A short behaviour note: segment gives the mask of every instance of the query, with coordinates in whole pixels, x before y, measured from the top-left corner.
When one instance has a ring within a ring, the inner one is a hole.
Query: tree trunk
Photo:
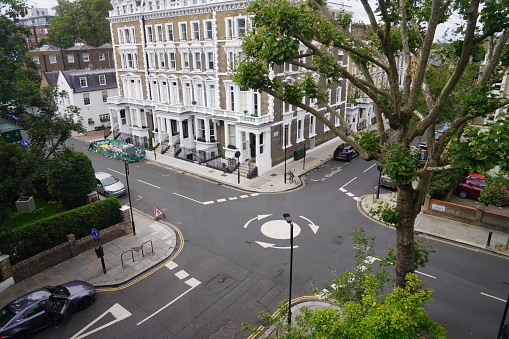
[[[413,273],[415,269],[414,262],[414,225],[416,217],[420,210],[420,206],[415,206],[414,202],[415,192],[411,184],[398,186],[397,203],[400,220],[400,224],[396,226],[397,235],[396,233],[397,254],[395,270],[396,272],[396,286],[404,288],[406,286],[406,282],[405,278],[408,273]]]

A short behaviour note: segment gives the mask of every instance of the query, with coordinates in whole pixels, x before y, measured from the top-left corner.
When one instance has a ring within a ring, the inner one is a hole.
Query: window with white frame
[[[40,65],[40,61],[38,56],[33,56],[35,57],[32,57],[33,62],[39,65]]]
[[[200,40],[200,23],[197,21],[193,22],[191,22],[192,32],[192,39],[195,40]]]
[[[166,64],[165,53],[163,52],[159,52],[158,55],[158,64],[160,69],[166,69]]]
[[[158,85],[157,80],[154,79],[150,81],[150,93],[151,91],[152,100],[157,101],[159,101],[158,90]]]
[[[339,116],[335,115],[334,118],[335,116],[335,125],[337,128],[340,124],[340,120]]]
[[[192,93],[192,89],[191,84],[190,82],[187,82],[183,83],[183,95],[184,105],[191,105],[193,100]]]
[[[205,141],[206,130],[205,129],[205,120],[203,119],[197,119],[197,138],[199,139],[203,139],[199,141]]]
[[[98,76],[100,86],[101,85],[106,85],[106,75],[103,74]]]
[[[169,61],[169,69],[171,70],[175,70],[176,68],[176,56],[175,52],[170,52],[168,53]]]
[[[195,97],[196,105],[199,106],[204,106],[204,92],[203,83],[199,82],[195,84]]]
[[[189,52],[183,52],[181,53],[182,57],[182,63],[181,67],[184,69],[189,69]]]
[[[137,68],[138,61],[136,53],[126,53],[126,64],[127,68]]]
[[[336,102],[338,105],[341,101],[341,95],[342,89],[339,83],[338,86],[336,89]]]
[[[326,120],[330,121],[330,113],[326,113],[324,116]],[[330,130],[330,128],[326,125],[324,123],[324,132],[326,132]]]
[[[254,91],[253,94],[253,113],[256,115],[260,115],[260,94],[256,91]]]
[[[205,39],[212,39],[213,37],[213,22],[209,20],[208,21],[204,21],[204,35]]]
[[[168,84],[166,80],[161,80],[160,83],[160,87],[161,101],[164,103],[168,103],[169,101],[168,88]]]
[[[80,85],[81,88],[88,87],[88,82],[86,77],[79,77],[79,81]]]
[[[148,26],[144,27],[146,28],[146,36],[147,42],[154,42],[153,31],[153,30],[152,26]]]
[[[181,23],[179,23],[179,28],[180,40],[182,41],[186,41],[188,40],[187,35],[187,23],[183,22]]]
[[[233,19],[231,18],[226,18],[226,36],[227,38],[231,38],[234,37],[233,28]]]
[[[314,115],[310,115],[309,118],[309,136],[313,136],[316,135],[316,130],[315,117]]]
[[[170,99],[172,104],[176,104],[180,102],[179,99],[179,94],[178,83],[175,79],[174,81],[170,81]]]
[[[104,91],[102,91],[102,95],[103,103],[107,103],[108,99],[108,91],[106,90]]]
[[[228,146],[237,147],[236,140],[236,126],[231,124],[228,124]]]
[[[231,111],[235,111],[236,108],[235,87],[234,85],[228,85],[227,88],[227,109]]]
[[[264,134],[263,132],[259,134],[259,153],[260,155],[264,153]]]
[[[301,142],[303,139],[304,141],[304,119],[302,118],[298,119],[297,120],[297,138],[296,142]]]
[[[67,59],[68,63],[74,63],[74,55],[72,54],[67,54]]]
[[[105,53],[99,53],[99,58],[98,56],[99,60],[100,61],[105,61]]]
[[[122,110],[120,110],[121,123],[122,125],[126,125],[127,124],[127,120],[126,116],[125,111],[123,108]]]
[[[85,53],[81,56],[83,56],[83,61],[85,62],[89,62],[90,60],[90,55],[87,53]]]
[[[147,128],[147,117],[145,113],[144,109],[140,109],[141,125],[142,128]]]
[[[110,119],[110,118],[109,114],[100,114],[99,116],[99,120],[102,122],[111,120]]]
[[[207,107],[212,108],[216,108],[216,91],[215,84],[211,83],[207,84],[206,92],[207,102]]]
[[[215,141],[215,125],[211,118],[209,121],[209,127],[210,141],[213,142]]]
[[[90,105],[91,103],[90,98],[90,94],[88,93],[83,93],[83,102],[85,106]]]
[[[155,26],[156,32],[156,41],[158,42],[162,42],[164,38],[163,37],[163,30],[162,25],[157,25]]]
[[[202,65],[201,52],[195,52],[194,55],[194,69],[197,70],[201,71],[202,69]]]
[[[151,69],[155,69],[156,60],[155,59],[155,53],[153,52],[148,52],[148,68]]]
[[[174,37],[173,24],[167,24],[166,27],[167,37],[167,41],[174,41]]]
[[[206,55],[207,61],[206,59],[206,64],[207,70],[213,70],[214,68],[214,53],[212,52],[207,52]]]
[[[237,18],[236,21],[236,23],[237,37],[241,37],[245,35],[246,31],[246,18]]]
[[[57,57],[55,55],[51,55],[50,54],[49,59],[50,64],[54,64],[57,63]]]
[[[291,146],[291,123],[289,123],[283,125],[284,137],[284,141],[283,139],[284,145],[282,146],[287,148]]]
[[[135,108],[131,108],[130,110],[131,126],[134,127],[138,127],[138,113],[136,109]]]

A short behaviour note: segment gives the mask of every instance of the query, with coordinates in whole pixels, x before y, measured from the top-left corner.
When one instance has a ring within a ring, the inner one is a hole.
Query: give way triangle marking
[[[117,303],[107,310],[101,315],[69,339],[80,339],[114,324],[115,323],[125,319],[132,315],[130,312]],[[109,322],[86,333],[85,331],[109,313],[111,313],[115,318],[115,320]]]

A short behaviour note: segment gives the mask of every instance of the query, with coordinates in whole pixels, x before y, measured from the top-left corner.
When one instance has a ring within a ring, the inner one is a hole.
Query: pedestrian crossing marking
[[[239,198],[235,197],[230,197],[229,200],[236,200]]]
[[[171,270],[172,270],[177,267],[178,267],[178,263],[177,265],[176,263],[172,261],[168,263],[165,266]]]
[[[189,275],[190,274],[183,270],[180,271],[174,274],[180,279],[183,279],[188,277]]]
[[[217,202],[224,202],[227,200],[223,198],[221,199],[217,199]]]

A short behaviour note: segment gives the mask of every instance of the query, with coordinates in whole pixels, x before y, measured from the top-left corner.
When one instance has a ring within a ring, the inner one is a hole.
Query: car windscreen
[[[10,321],[15,315],[8,307],[9,306],[6,306],[0,310],[0,327],[2,327]]]
[[[44,287],[54,296],[59,297],[69,297],[70,295],[70,293],[66,287],[58,285],[60,286],[48,286]]]
[[[119,181],[118,179],[112,176],[110,176],[103,179],[102,178],[102,182],[104,186],[108,186],[114,184]]]

